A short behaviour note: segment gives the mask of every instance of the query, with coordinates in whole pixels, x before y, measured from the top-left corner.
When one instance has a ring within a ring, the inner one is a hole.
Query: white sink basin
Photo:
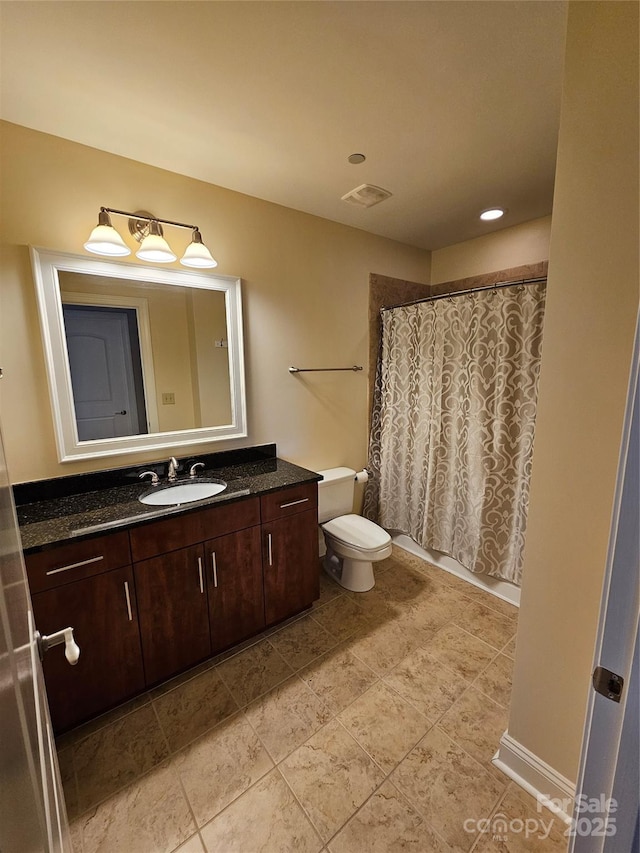
[[[157,487],[153,490],[140,496],[139,501],[146,505],[161,506],[179,505],[213,497],[226,489],[227,484],[222,482],[211,482],[199,481],[195,482],[180,483],[162,487]]]

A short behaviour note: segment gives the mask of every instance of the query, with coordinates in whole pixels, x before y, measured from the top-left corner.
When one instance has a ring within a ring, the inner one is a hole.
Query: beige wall
[[[228,348],[216,346],[214,342],[227,341],[228,337],[226,322],[225,297],[224,293],[192,289],[190,291],[190,314],[192,323],[193,359],[195,363],[192,375],[195,380],[195,390],[199,404],[200,424],[206,426],[230,424],[232,417],[229,372]]]
[[[571,2],[551,239],[548,289],[528,529],[509,734],[571,781],[576,778],[596,633],[638,297],[638,6],[632,2]]]
[[[242,277],[249,430],[248,439],[207,445],[207,450],[275,441],[282,457],[314,469],[347,464],[359,468],[366,462],[367,420],[368,290],[370,272],[428,282],[430,274],[430,254],[383,238],[25,128],[3,122],[0,159],[3,182],[0,213],[2,252],[0,303],[0,360],[5,372],[0,394],[3,428],[10,474],[14,483],[149,460],[164,454],[142,453],[93,462],[57,463],[28,244],[80,254],[101,205],[128,210],[147,209],[165,218],[197,223],[219,264],[216,273]],[[291,364],[303,367],[344,366],[356,363],[366,366],[362,373],[325,373],[294,377],[286,370]],[[185,238],[183,232],[172,230],[171,239],[178,247]],[[126,237],[125,218],[114,222]]]
[[[432,252],[431,285],[532,263],[548,259],[551,227],[551,217],[549,216],[499,230],[478,238],[449,246]]]

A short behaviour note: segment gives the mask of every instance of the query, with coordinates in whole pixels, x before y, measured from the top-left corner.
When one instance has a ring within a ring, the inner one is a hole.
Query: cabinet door
[[[241,641],[263,629],[265,624],[260,535],[260,527],[253,527],[246,530],[213,539],[205,544],[209,582],[209,605],[212,645],[214,653]]]
[[[201,545],[196,545],[134,564],[135,581],[138,600],[140,628],[146,682],[150,686],[202,660],[211,654],[205,569],[203,549]]]
[[[123,701],[144,689],[144,679],[132,568],[128,566],[32,595],[36,626],[41,634],[48,634],[69,626],[74,628],[74,635],[81,651],[78,663],[73,667],[65,659],[63,646],[51,648],[44,657],[43,666],[54,729],[61,732]]]
[[[270,625],[299,612],[310,605],[319,595],[318,537],[317,511],[313,509],[263,524],[263,559],[266,625]]]

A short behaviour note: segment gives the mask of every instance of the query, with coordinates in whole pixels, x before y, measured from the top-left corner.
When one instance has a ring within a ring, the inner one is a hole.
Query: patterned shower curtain
[[[383,311],[381,348],[377,370],[368,464],[370,479],[365,495],[364,514],[384,527],[408,533],[419,545],[449,554],[468,569],[520,584],[528,504],[545,297],[545,283],[486,290]]]

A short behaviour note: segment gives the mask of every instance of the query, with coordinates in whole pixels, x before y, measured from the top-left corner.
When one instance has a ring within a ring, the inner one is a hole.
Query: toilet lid
[[[392,541],[389,534],[379,526],[371,521],[355,514],[347,514],[322,524],[322,528],[337,540],[345,544],[366,550],[372,550],[386,546]]]

